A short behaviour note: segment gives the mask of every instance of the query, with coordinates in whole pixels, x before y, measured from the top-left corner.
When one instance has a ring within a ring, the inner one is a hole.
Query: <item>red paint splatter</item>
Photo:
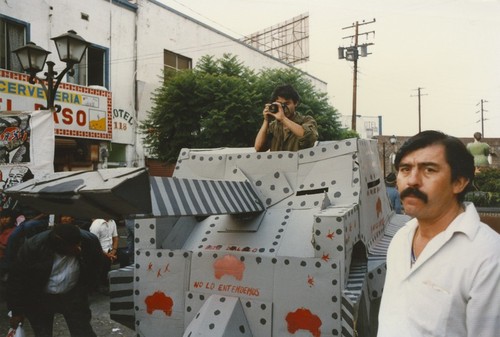
[[[295,312],[291,312],[287,314],[286,319],[288,327],[288,331],[292,334],[299,330],[306,330],[310,332],[314,337],[320,337],[321,334],[320,329],[322,322],[320,318],[316,315],[312,314],[310,310],[305,308],[298,308]]]
[[[314,278],[309,275],[308,276],[307,283],[308,283],[310,287],[314,286],[315,280],[314,282]]]
[[[158,291],[151,295],[145,298],[146,309],[148,314],[152,314],[155,310],[159,310],[164,312],[166,316],[171,316],[173,306],[173,302],[172,298],[164,294],[163,292]]]
[[[228,275],[232,276],[237,280],[242,280],[245,267],[244,263],[236,257],[232,255],[225,255],[215,261],[213,265],[214,271],[214,275],[216,279],[220,279],[224,275]]]

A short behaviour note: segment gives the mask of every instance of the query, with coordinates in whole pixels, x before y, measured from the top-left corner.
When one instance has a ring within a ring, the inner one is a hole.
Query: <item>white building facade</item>
[[[232,37],[154,0],[4,0],[0,4],[0,110],[32,110],[46,103],[44,97],[31,94],[39,85],[31,86],[22,75],[18,61],[12,51],[30,41],[51,52],[47,59],[56,62],[55,71],[61,71],[65,65],[59,60],[52,38],[73,30],[91,44],[73,76],[66,76],[60,89],[61,93],[55,103],[62,106],[62,111],[54,115],[56,140],[55,171],[85,169],[90,167],[145,166],[145,154],[137,128],[138,123],[146,118],[151,108],[152,93],[160,84],[160,77],[165,66],[177,69],[194,68],[202,56],[209,55],[219,58],[228,53],[235,55],[247,66],[255,70],[266,68],[286,68],[291,66],[244,44]],[[311,82],[320,90],[326,91],[326,83],[310,75]]]

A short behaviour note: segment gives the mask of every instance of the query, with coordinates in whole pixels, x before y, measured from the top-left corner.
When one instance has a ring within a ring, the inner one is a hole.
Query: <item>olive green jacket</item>
[[[310,116],[303,116],[295,111],[294,116],[290,119],[294,122],[302,126],[304,130],[304,137],[298,137],[289,130],[284,128],[282,124],[275,120],[270,123],[267,133],[266,150],[269,149],[272,151],[296,151],[314,146],[314,144],[318,138],[317,124],[314,118]]]

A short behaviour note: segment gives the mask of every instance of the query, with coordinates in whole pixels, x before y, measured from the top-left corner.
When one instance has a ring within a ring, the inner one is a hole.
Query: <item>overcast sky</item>
[[[342,38],[355,33],[353,29],[342,30],[356,22],[367,22],[377,19],[375,23],[361,26],[359,32],[375,30],[375,36],[360,37],[359,43],[374,42],[369,48],[370,56],[358,60],[358,73],[357,114],[366,116],[357,120],[358,132],[362,129],[365,122],[378,122],[376,116],[382,116],[382,134],[408,136],[418,132],[418,107],[417,88],[421,88],[421,120],[422,130],[435,129],[460,137],[471,137],[474,132],[481,131],[480,114],[480,102],[484,99],[484,137],[500,137],[500,37],[500,0],[159,0],[167,5],[232,36],[239,38],[308,12],[310,28],[310,61],[298,67],[328,83],[328,93],[331,103],[350,125],[350,116],[352,112],[352,98],[353,62],[338,59],[337,47],[350,45],[351,41]]]

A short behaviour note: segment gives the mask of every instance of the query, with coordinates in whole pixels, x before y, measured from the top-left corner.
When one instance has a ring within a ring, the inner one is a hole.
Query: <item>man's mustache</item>
[[[428,196],[424,193],[418,189],[416,188],[408,187],[410,188],[407,188],[400,193],[400,198],[403,199],[407,197],[412,195],[420,199],[425,203],[429,202],[428,201]]]

